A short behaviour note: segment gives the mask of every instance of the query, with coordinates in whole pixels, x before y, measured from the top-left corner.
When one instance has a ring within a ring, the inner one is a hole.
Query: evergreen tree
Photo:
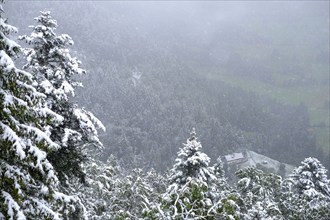
[[[204,218],[208,215],[207,212],[208,208],[212,206],[212,202],[208,195],[209,186],[208,185],[211,181],[215,179],[213,168],[208,166],[210,159],[207,155],[201,152],[202,145],[197,140],[195,129],[193,129],[184,147],[179,150],[178,156],[169,176],[169,186],[166,193],[164,195],[164,203],[165,215],[169,218],[179,218],[183,219],[190,218]]]
[[[241,196],[244,201],[245,205],[248,210],[248,214],[249,218],[254,219],[283,219],[282,214],[278,206],[278,193],[280,190],[281,181],[282,181],[281,177],[271,173],[266,173],[253,167],[249,167],[240,170],[235,173],[238,178],[237,189]]]
[[[206,185],[202,184],[196,179],[190,179],[187,183],[180,188],[175,190],[172,190],[164,195],[164,199],[162,209],[163,207],[163,212],[167,219],[202,219],[208,217],[208,210],[212,205],[211,199],[207,197],[208,193],[207,194],[208,189]]]
[[[221,157],[218,157],[216,162],[213,167],[215,175],[217,178],[218,179],[225,179],[224,163],[222,161]]]
[[[300,164],[302,165],[293,170],[293,171],[289,178],[284,182],[283,187],[283,193],[281,202],[282,206],[281,207],[286,216],[287,219],[330,219],[330,182],[326,174],[327,171],[321,163],[315,158],[307,158]]]
[[[65,195],[57,190],[58,180],[52,165],[47,158],[48,154],[60,149],[60,145],[51,140],[46,129],[51,121],[53,124],[62,122],[63,117],[51,111],[45,104],[45,95],[39,92],[33,87],[35,82],[32,75],[15,67],[13,59],[20,50],[20,46],[9,38],[9,34],[18,30],[7,23],[3,16],[2,0],[0,6],[0,153],[0,219],[58,219],[68,216],[74,208],[71,203],[75,202],[76,198]]]
[[[105,129],[104,125],[90,112],[74,104],[71,99],[75,94],[74,92],[75,88],[83,85],[73,79],[78,75],[85,73],[86,71],[80,67],[81,62],[76,58],[71,56],[68,48],[73,45],[73,41],[67,34],[57,35],[55,31],[58,23],[50,15],[50,11],[42,11],[40,16],[36,17],[37,25],[32,27],[33,31],[30,36],[25,35],[20,37],[21,40],[25,40],[28,44],[34,47],[25,50],[25,53],[27,62],[24,68],[30,70],[34,75],[38,83],[37,90],[46,94],[47,104],[51,110],[64,117],[63,121],[60,125],[54,126],[51,131],[51,139],[55,141],[58,145],[63,146],[58,150],[53,152],[48,155],[48,159],[52,162],[62,182],[66,180],[68,176],[77,176],[84,182],[84,174],[81,168],[81,164],[86,158],[85,148],[93,145],[97,147],[103,147],[98,137],[97,128]]]
[[[74,178],[70,180],[69,188],[65,187],[66,191],[73,192],[80,197],[83,202],[86,209],[86,213],[87,219],[91,219],[95,220],[102,219],[111,219],[113,213],[112,212],[113,203],[115,195],[113,190],[116,188],[117,180],[119,172],[119,168],[116,164],[115,158],[111,157],[104,163],[100,161],[96,161],[92,159],[85,163],[84,164],[84,170],[86,174],[86,178],[85,183],[81,183],[78,179]]]
[[[236,192],[234,188],[229,186],[225,177],[224,165],[220,157],[218,157],[217,162],[213,165],[214,173],[216,177],[209,185],[209,189],[208,196],[212,201],[213,206],[209,208],[208,212],[208,216],[212,217],[212,219],[245,219],[245,205],[242,199],[240,193]]]
[[[225,177],[225,172],[223,168],[223,163],[221,159],[221,157],[218,157],[217,161],[213,166],[214,174],[216,178],[212,179],[212,180],[209,185],[209,196],[214,204],[225,197],[230,193],[231,189],[229,186]]]
[[[230,190],[221,196],[218,201],[214,203],[212,207],[208,209],[208,215],[213,217],[210,219],[215,219],[234,220],[247,219],[246,210],[245,204],[239,193],[234,191],[235,190]]]
[[[120,178],[116,180],[116,185],[113,192],[112,192],[114,196],[112,202],[112,215],[117,219],[138,219],[144,216],[144,218],[154,216],[152,210],[156,207],[159,202],[160,198],[160,194],[154,186],[155,182],[153,180],[155,173],[151,172],[145,173],[140,169],[133,169],[131,174],[125,177]],[[158,177],[158,181],[162,182],[162,177],[157,175]]]
[[[65,188],[68,192],[73,192],[80,197],[84,204],[86,209],[86,218],[95,220],[102,219],[125,219],[152,218],[156,216],[160,206],[160,196],[165,190],[164,181],[162,176],[152,171],[145,173],[140,169],[134,169],[129,173],[121,169],[117,163],[115,158],[112,156],[105,162],[90,160],[84,167],[86,174],[86,184],[80,183],[75,177],[71,180],[69,185],[72,189]],[[127,177],[123,175],[127,173]]]
[[[183,148],[180,149],[178,153],[178,157],[171,171],[171,175],[169,179],[170,183],[179,187],[184,185],[192,179],[195,179],[207,186],[207,182],[215,178],[213,170],[209,165],[210,159],[205,153],[201,152],[202,145],[197,140],[195,129],[193,129]]]

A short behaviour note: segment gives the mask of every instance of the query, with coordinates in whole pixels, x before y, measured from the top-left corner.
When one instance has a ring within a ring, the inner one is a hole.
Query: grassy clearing
[[[240,88],[246,91],[268,96],[284,104],[293,105],[301,103],[305,103],[308,108],[310,117],[310,121],[314,134],[315,132],[316,138],[317,146],[322,149],[325,153],[330,154],[329,145],[329,131],[329,110],[326,106],[326,104],[329,100],[329,88],[326,84],[322,86],[318,85],[310,86],[291,87],[284,88],[279,86],[266,83],[253,79],[249,79],[248,77],[244,77],[226,74],[223,70],[219,69],[215,71],[210,71],[202,75],[213,80],[220,80],[234,87]],[[286,78],[282,76],[283,77],[282,82]]]
[[[230,53],[239,54],[239,58],[236,63],[243,68],[250,67],[250,74],[259,74],[258,76],[231,73],[225,66],[219,67],[213,69],[206,67],[199,72],[202,76],[214,80],[220,80],[234,87],[240,88],[246,91],[268,96],[284,104],[293,105],[304,103],[308,108],[310,119],[311,129],[315,133],[316,137],[317,146],[330,155],[329,142],[330,142],[329,119],[329,83],[329,64],[328,60],[329,48],[329,19],[321,13],[312,10],[308,11],[300,11],[301,15],[295,15],[287,14],[282,11],[274,11],[271,16],[268,11],[261,17],[265,18],[261,20],[253,16],[238,26],[238,30],[244,30],[244,34],[236,33],[241,37],[241,41],[227,42],[231,48]],[[268,82],[260,80],[259,75],[267,74]]]

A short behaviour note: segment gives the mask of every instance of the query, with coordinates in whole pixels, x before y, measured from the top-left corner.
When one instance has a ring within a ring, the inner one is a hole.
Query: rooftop
[[[225,155],[225,160],[228,162],[237,160],[244,159],[244,155],[241,153],[232,153],[234,154]]]

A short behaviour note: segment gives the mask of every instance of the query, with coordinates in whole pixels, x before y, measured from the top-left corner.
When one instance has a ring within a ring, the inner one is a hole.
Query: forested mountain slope
[[[325,59],[330,55],[323,47],[329,39],[324,38],[329,30],[308,37],[309,33],[319,30],[330,20],[323,20],[329,13],[329,2],[271,2],[267,3],[241,2],[119,2],[79,1],[11,2],[7,5],[4,0],[0,0],[0,220],[7,219],[181,219],[267,219],[271,220],[292,219],[330,219],[330,181],[328,177],[329,155],[320,140],[321,131],[328,131],[328,119],[324,115],[328,110],[329,96],[314,97],[316,91],[330,90],[323,81],[330,78],[323,73],[329,66]],[[271,23],[273,37],[262,35]],[[305,18],[301,24],[297,19],[304,15],[312,17],[311,23]],[[276,22],[283,31],[283,35],[277,33]],[[41,7],[54,11],[43,10],[33,13]],[[305,74],[310,71],[316,71],[310,77]],[[8,17],[20,28],[20,33]],[[310,68],[303,61],[310,61]],[[276,89],[275,93],[264,89]],[[315,115],[321,123],[316,124]],[[307,29],[299,29],[299,24]]]
[[[265,4],[253,14],[253,4],[247,4],[240,10],[234,5],[224,5],[217,10],[212,4],[204,5],[198,10],[183,3],[176,5],[169,3],[152,3],[146,8],[140,3],[110,2],[66,2],[60,5],[50,2],[44,4],[20,2],[13,12],[33,17],[37,8],[46,7],[54,10],[54,14],[62,24],[58,29],[69,33],[75,40],[76,52],[81,54],[87,70],[91,72],[83,81],[86,86],[77,100],[90,108],[106,125],[108,131],[100,136],[108,152],[115,154],[128,166],[155,167],[163,171],[168,166],[184,136],[192,126],[199,130],[205,150],[214,159],[218,156],[235,151],[238,148],[248,148],[282,161],[296,164],[307,156],[318,156],[325,165],[329,164],[327,134],[328,124],[328,95],[318,97],[320,103],[315,107],[310,103],[314,96],[328,89],[326,71],[329,66],[326,60],[327,52],[322,45],[327,43],[326,21],[322,14],[314,16],[319,9],[311,7],[305,14],[290,15],[291,10],[303,9],[309,5],[287,5],[285,10],[271,10],[273,18],[266,20],[266,24],[261,22],[260,17],[264,17],[264,10],[269,9],[270,5]],[[29,24],[23,17],[12,17],[23,32]],[[320,30],[320,38],[307,38],[306,36],[316,30]],[[302,31],[292,40],[286,38],[293,30]],[[313,21],[300,21],[296,19],[309,15],[314,15]],[[281,25],[288,17],[292,22],[285,26]],[[306,29],[312,22],[317,23],[317,27]],[[302,91],[301,85],[308,87],[308,91]],[[301,47],[301,41],[309,43]],[[78,16],[77,11],[81,14],[93,16]],[[296,85],[287,88],[288,83]],[[305,29],[299,28],[305,23]],[[291,154],[282,154],[288,150]]]

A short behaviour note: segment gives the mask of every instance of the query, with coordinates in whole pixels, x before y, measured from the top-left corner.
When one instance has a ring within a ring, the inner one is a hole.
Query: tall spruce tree
[[[29,73],[16,68],[13,59],[20,50],[20,46],[9,38],[9,34],[18,30],[16,28],[8,24],[3,16],[2,0],[0,2],[0,153],[0,219],[59,219],[66,216],[70,213],[70,207],[73,208],[69,203],[74,202],[75,198],[63,194],[57,190],[58,180],[52,165],[47,158],[48,154],[60,149],[60,145],[51,140],[47,132],[42,129],[47,128],[50,121],[54,124],[62,121],[63,117],[51,111],[45,104],[45,95],[37,91],[34,87],[34,81],[33,76]]]
[[[113,213],[112,212],[113,201],[116,196],[113,191],[116,187],[118,172],[118,168],[114,162],[115,162],[114,158],[110,158],[106,163],[100,161],[96,161],[92,159],[85,163],[84,169],[86,170],[86,183],[80,183],[76,178],[72,178],[70,186],[74,189],[69,189],[69,191],[73,191],[80,197],[84,204],[86,211],[87,219],[99,220],[100,219],[111,219]],[[67,189],[68,187],[64,188]]]
[[[213,166],[214,172],[216,178],[209,185],[209,189],[208,194],[212,201],[212,207],[209,208],[208,212],[208,216],[213,217],[210,219],[242,219],[247,218],[245,214],[246,210],[245,204],[239,193],[235,191],[235,189],[228,184],[225,177],[224,164],[219,156],[216,162]]]
[[[163,206],[165,210],[164,215],[168,218],[177,219],[175,218],[187,219],[204,218],[208,215],[207,212],[208,208],[212,206],[212,202],[208,195],[209,195],[208,191],[209,189],[208,184],[212,182],[215,178],[213,167],[208,167],[210,159],[206,154],[201,152],[202,145],[197,140],[195,129],[193,129],[183,148],[180,149],[178,153],[178,157],[171,171],[169,178],[169,186],[166,193],[164,195],[164,204]]]
[[[209,185],[209,197],[212,199],[213,203],[216,203],[223,198],[228,194],[229,194],[231,189],[227,182],[227,181],[225,177],[225,172],[223,167],[223,163],[220,156],[218,158],[216,162],[213,166],[214,174],[216,178],[210,182],[212,183],[210,184]]]
[[[277,200],[280,187],[282,181],[281,177],[275,174],[270,173],[266,173],[253,167],[248,167],[235,172],[238,180],[237,185],[237,189],[240,195],[243,200],[245,205],[248,210],[248,217],[252,219],[279,219],[277,220],[283,219],[282,214],[278,206]]]
[[[176,184],[179,186],[185,185],[189,180],[194,179],[198,180],[198,181],[207,185],[207,182],[212,179],[215,179],[213,168],[209,167],[210,158],[206,154],[201,151],[202,145],[197,139],[196,133],[194,127],[187,141],[184,145],[184,147],[180,149],[178,153],[178,157],[171,171],[171,175],[169,180],[171,184]]]
[[[287,219],[330,219],[330,182],[326,174],[327,171],[317,158],[307,158],[303,161],[302,161],[300,166],[293,170],[292,174],[289,177],[283,184],[283,193],[281,203],[282,212],[285,214]]]
[[[57,35],[55,32],[57,25],[57,21],[51,18],[49,11],[42,11],[40,16],[36,17],[37,25],[32,27],[33,31],[30,36],[25,35],[20,37],[21,40],[25,40],[32,48],[25,49],[25,53],[27,62],[24,68],[30,70],[36,78],[38,83],[37,90],[46,94],[47,104],[51,110],[64,117],[64,121],[59,125],[53,127],[50,137],[53,141],[62,146],[58,151],[55,151],[48,155],[48,159],[52,162],[59,175],[61,182],[64,182],[68,176],[78,176],[83,182],[85,175],[81,167],[81,165],[86,158],[86,149],[90,146],[95,146],[101,149],[103,146],[98,137],[97,128],[105,129],[104,125],[90,112],[83,108],[79,108],[77,104],[74,104],[71,98],[75,95],[74,91],[76,87],[83,85],[73,79],[78,75],[86,73],[86,71],[80,67],[81,62],[76,58],[71,56],[68,48],[73,45],[73,41],[67,34]]]

